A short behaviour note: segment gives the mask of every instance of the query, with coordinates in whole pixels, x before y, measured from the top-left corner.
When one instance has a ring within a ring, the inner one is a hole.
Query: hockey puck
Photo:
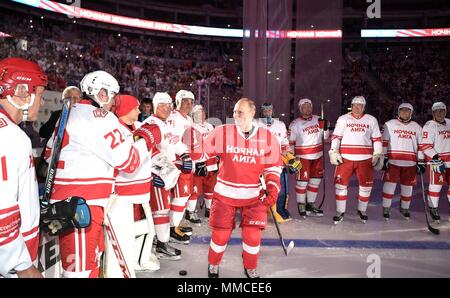
[[[180,276],[184,276],[187,275],[187,271],[185,270],[180,270],[179,273]]]

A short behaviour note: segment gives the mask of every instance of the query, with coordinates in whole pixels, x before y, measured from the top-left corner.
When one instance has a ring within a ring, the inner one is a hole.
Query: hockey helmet
[[[308,102],[311,106],[312,105],[312,101],[311,100],[307,98],[302,98],[304,99],[300,99],[298,105],[298,107],[300,107],[304,104],[308,104]]]
[[[98,103],[102,107],[110,103],[113,98],[119,93],[120,87],[116,79],[110,74],[104,71],[95,71],[85,75],[80,83],[81,91],[90,97]],[[108,101],[106,102],[101,101],[98,96],[99,92],[103,89],[107,91]]]
[[[191,91],[183,90],[179,90],[176,94],[175,100],[176,102],[176,107],[178,110],[181,106],[181,103],[183,99],[192,99],[193,102],[195,99],[194,95]]]
[[[46,87],[48,83],[47,76],[38,64],[34,62],[25,59],[12,57],[14,58],[7,58],[0,61],[0,96],[7,98],[8,102],[16,108],[22,110],[23,114],[23,121],[26,121],[28,116],[28,110],[33,104],[35,99],[36,89],[39,86]],[[31,99],[29,103],[20,106],[11,99],[13,95],[21,96],[16,92],[20,92],[19,87],[23,87],[22,91],[26,91],[26,93],[31,93]]]
[[[351,105],[356,104],[361,104],[365,106],[366,105],[366,101],[364,97],[362,96],[356,96],[352,99],[351,104]]]
[[[191,114],[194,122],[196,123],[200,123],[201,122],[200,113],[201,111],[205,111],[204,110],[202,105],[195,105],[192,110]]]
[[[411,113],[408,119],[400,119],[400,115],[399,118],[400,120],[404,122],[409,122],[411,120],[412,114],[414,110],[412,105],[409,103],[403,103],[399,105],[398,110],[398,115],[400,114],[400,110],[403,108],[406,108],[410,110],[411,112]]]
[[[432,106],[432,112],[436,111],[437,110],[447,110],[447,108],[445,104],[446,103],[440,102],[435,102]]]
[[[156,113],[158,105],[161,104],[166,104],[164,103],[172,104],[172,99],[168,93],[166,92],[156,92],[152,100],[153,105],[153,109],[155,113]]]

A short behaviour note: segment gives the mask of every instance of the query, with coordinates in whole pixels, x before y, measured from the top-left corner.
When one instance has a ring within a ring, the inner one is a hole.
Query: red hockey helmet
[[[37,63],[21,58],[7,58],[0,61],[0,96],[5,97],[14,95],[16,91],[16,87],[20,84],[28,86],[28,92],[35,94],[37,86],[41,86],[46,87],[48,82],[47,76]]]

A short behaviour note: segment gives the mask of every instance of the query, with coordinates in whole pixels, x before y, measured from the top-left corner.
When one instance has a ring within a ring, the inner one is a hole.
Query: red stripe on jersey
[[[30,235],[34,233],[39,230],[39,226],[37,226],[28,231],[22,233],[23,236],[25,237]]]
[[[120,196],[125,196],[142,195],[149,194],[151,185],[150,181],[146,182],[137,184],[136,183],[127,185],[115,185],[115,192]]]
[[[3,156],[1,159],[2,176],[2,180],[5,181],[9,180],[8,179],[7,173],[6,160],[6,156]]]
[[[135,148],[133,146],[130,150],[129,155],[127,159],[124,163],[117,167],[115,168],[122,171],[123,171],[127,173],[133,173],[139,165],[140,163],[140,159],[139,154]]]
[[[115,180],[114,178],[98,177],[95,177],[91,178],[55,178],[55,182],[59,182],[78,183],[89,182],[102,181],[111,181],[111,185],[114,180]]]
[[[64,185],[54,184],[54,191],[51,196],[51,200],[55,200],[60,201],[72,196],[78,196],[83,197],[86,201],[97,199],[105,199],[109,198],[112,191],[112,183],[100,183],[96,184],[76,184]]]
[[[364,148],[364,147],[355,148],[353,147],[342,147],[341,145],[341,154],[366,154],[371,155],[373,152],[373,148],[371,147]]]
[[[17,210],[19,210],[19,206],[17,205],[15,205],[15,206],[7,208],[1,209],[0,210],[0,215],[3,214],[4,214]]]
[[[63,161],[58,161],[57,164],[57,169],[64,169],[65,167],[65,162]]]
[[[313,154],[317,153],[322,152],[322,144],[317,144],[319,145],[315,145],[308,148],[302,147],[296,147],[295,150],[295,154],[298,155],[309,154]]]
[[[409,154],[405,153],[401,153],[391,152],[393,153],[388,153],[388,159],[394,160],[409,161],[417,161],[417,157],[416,157],[415,153],[411,153]]]
[[[16,239],[19,233],[20,222],[21,222],[20,216],[20,212],[18,211],[9,215],[4,218],[0,219],[0,239],[5,239],[2,241],[0,241],[0,245],[4,245]]]

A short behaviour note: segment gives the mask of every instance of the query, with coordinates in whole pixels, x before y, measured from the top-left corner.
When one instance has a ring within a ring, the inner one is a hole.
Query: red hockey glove
[[[145,140],[147,147],[148,151],[150,151],[155,148],[154,147],[155,145],[160,143],[161,141],[161,132],[159,127],[155,124],[151,124],[145,123],[140,127],[133,132],[133,137],[134,135],[135,140],[141,138]]]
[[[318,122],[319,126],[319,128],[325,131],[328,130],[329,126],[329,124],[328,120],[320,118],[319,118]]]

